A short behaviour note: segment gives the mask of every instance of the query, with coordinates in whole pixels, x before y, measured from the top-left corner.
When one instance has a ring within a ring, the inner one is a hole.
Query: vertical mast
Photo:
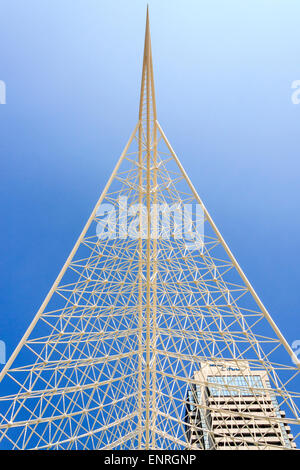
[[[140,233],[146,233],[146,254],[145,259],[146,263],[145,276],[146,300],[145,323],[143,317],[143,261],[144,257],[143,248],[143,241],[140,237],[139,244],[140,255],[139,260],[139,336],[140,354],[139,377],[139,444],[141,445],[143,431],[142,426],[142,396],[143,380],[142,373],[143,367],[142,363],[143,339],[142,333],[144,324],[146,329],[145,346],[145,448],[155,447],[155,435],[154,431],[155,423],[155,383],[156,379],[155,370],[155,359],[153,355],[153,348],[155,341],[156,307],[156,272],[157,268],[156,253],[156,209],[154,209],[154,232],[152,231],[153,241],[151,237],[151,206],[155,207],[157,201],[156,192],[157,175],[156,162],[157,135],[156,112],[151,47],[148,6],[147,8],[146,27],[141,89],[139,115],[139,203],[143,204],[143,195],[146,195],[147,218],[147,226],[142,229],[142,225],[145,220],[140,212]],[[143,170],[145,166],[146,174],[145,180],[146,186],[144,189]],[[152,429],[152,443],[149,435]],[[142,158],[145,152],[146,159]]]

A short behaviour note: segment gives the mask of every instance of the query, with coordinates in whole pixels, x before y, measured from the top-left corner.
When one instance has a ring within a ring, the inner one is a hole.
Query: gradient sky
[[[149,4],[158,116],[166,134],[229,246],[276,322],[290,343],[300,338],[299,296],[300,164],[300,105],[292,104],[292,82],[300,78],[300,3],[296,0],[217,0],[151,0]],[[13,351],[53,283],[101,192],[137,120],[146,8],[146,2],[139,0],[2,0],[0,6],[0,79],[5,81],[7,89],[7,105],[0,105],[1,199],[1,296],[0,339],[7,343],[7,356]]]

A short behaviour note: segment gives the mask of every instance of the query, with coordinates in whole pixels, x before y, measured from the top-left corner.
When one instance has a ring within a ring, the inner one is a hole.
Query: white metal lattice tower
[[[137,124],[102,194],[66,262],[27,331],[1,373],[0,379],[8,392],[0,397],[0,445],[3,449],[190,449],[196,446],[188,437],[190,429],[198,435],[197,448],[205,448],[203,435],[216,445],[218,435],[238,420],[238,430],[226,434],[231,447],[289,448],[297,438],[299,392],[294,391],[299,383],[299,362],[247,279],[203,204],[157,120],[148,12],[147,13],[139,118]],[[204,233],[200,236],[194,220],[190,217],[187,231],[191,236],[192,247],[182,235],[182,209],[195,204],[202,209],[204,220]],[[192,390],[204,390],[207,399],[196,398],[192,405],[200,414],[215,420],[213,426],[205,419],[186,419]],[[171,212],[175,214],[170,227],[158,231],[158,222]],[[226,409],[210,398],[217,388],[226,398]],[[269,432],[276,437],[274,445],[262,431],[262,421],[266,421]],[[282,429],[287,431],[291,424],[295,435],[287,438]],[[264,401],[264,397],[272,397],[273,409]],[[208,366],[214,368],[214,374],[204,373]],[[253,381],[252,375],[261,377],[263,382]],[[101,210],[111,208],[105,218]],[[238,375],[238,379],[227,379],[233,374]],[[233,408],[229,407],[231,397],[234,401]],[[223,378],[228,367],[232,371]]]

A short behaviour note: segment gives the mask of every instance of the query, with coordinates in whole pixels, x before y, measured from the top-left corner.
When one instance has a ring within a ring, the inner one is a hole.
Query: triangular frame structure
[[[299,425],[299,393],[291,390],[291,383],[298,384],[300,363],[259,298],[228,247],[183,168],[157,120],[148,10],[147,15],[139,114],[138,122],[102,194],[61,271],[27,331],[2,371],[0,379],[10,393],[1,395],[0,428],[0,444],[3,448],[26,449],[200,449],[230,447],[267,449],[272,448],[292,448],[298,436],[289,434],[288,427]],[[192,247],[182,238],[177,215],[165,232],[158,233],[159,217],[193,204],[201,208],[205,229],[203,234],[198,234],[195,221],[190,216],[188,232],[201,242]],[[131,236],[127,234],[128,216],[131,223]],[[108,209],[109,217],[103,218],[103,208]],[[117,224],[115,209],[118,205],[119,217]],[[240,379],[232,381],[232,373]],[[126,211],[120,206],[127,204]]]

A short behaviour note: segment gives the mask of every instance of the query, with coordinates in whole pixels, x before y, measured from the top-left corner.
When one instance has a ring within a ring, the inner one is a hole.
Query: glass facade
[[[263,384],[260,376],[253,375],[243,376],[208,376],[207,378],[208,384],[208,388],[211,396],[252,396],[258,394],[262,395]],[[210,385],[210,383],[218,385],[215,387]]]

